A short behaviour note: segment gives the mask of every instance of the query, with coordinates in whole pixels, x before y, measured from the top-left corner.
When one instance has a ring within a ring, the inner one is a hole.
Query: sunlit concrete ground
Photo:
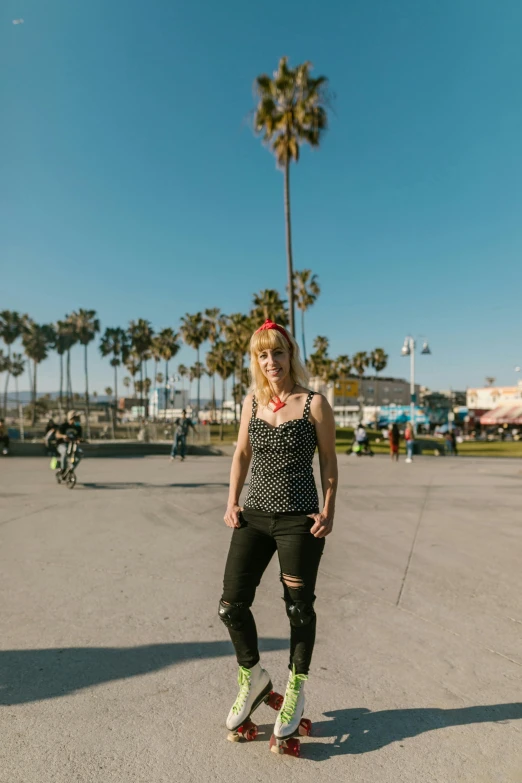
[[[202,457],[172,464],[160,456],[141,459],[87,459],[80,465],[78,486],[72,491],[56,485],[46,459],[1,459],[0,464],[0,781],[7,783],[210,781],[349,781],[353,783],[498,783],[522,781],[522,469],[519,461],[420,458],[412,465],[392,464],[386,459],[341,457],[339,502],[334,533],[327,542],[317,587],[318,640],[308,687],[307,715],[314,721],[315,735],[302,743],[302,758],[278,757],[267,750],[273,712],[263,705],[255,715],[264,733],[252,744],[228,744],[223,724],[236,692],[236,666],[227,634],[215,616],[230,531],[222,524],[230,458]],[[267,572],[254,605],[265,664],[279,690],[286,680],[288,626],[275,561]]]

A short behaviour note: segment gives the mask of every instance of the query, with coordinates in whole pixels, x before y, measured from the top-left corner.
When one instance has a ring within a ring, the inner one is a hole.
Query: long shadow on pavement
[[[322,761],[334,756],[363,754],[426,732],[449,727],[492,722],[506,722],[522,719],[522,702],[490,705],[481,705],[455,709],[419,708],[387,710],[372,712],[364,708],[344,709],[323,713],[329,720],[313,723],[313,735],[319,737],[333,737],[335,742],[327,744],[305,739],[303,745],[303,755],[315,761]]]
[[[103,483],[97,482],[78,482],[78,489],[106,489],[110,490],[140,488],[152,488],[163,489],[176,487],[180,488],[221,487],[228,487],[230,482],[219,482],[183,483],[179,482],[173,483],[155,484],[144,482],[107,482]]]
[[[109,682],[150,673],[187,660],[212,658],[233,655],[233,648],[229,641],[163,643],[124,648],[92,647],[60,648],[0,651],[0,705],[14,705],[62,697],[79,690]],[[260,650],[267,651],[288,649],[288,639],[266,638],[259,639]]]

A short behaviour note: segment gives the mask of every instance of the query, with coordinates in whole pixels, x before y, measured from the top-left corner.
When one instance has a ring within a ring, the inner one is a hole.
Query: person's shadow
[[[303,742],[303,753],[312,760],[321,761],[336,755],[354,755],[372,752],[390,744],[416,736],[422,733],[448,727],[490,722],[507,722],[515,720],[522,720],[522,702],[506,703],[507,704],[481,705],[454,709],[420,708],[386,710],[374,712],[364,708],[343,709],[323,713],[328,720],[313,723],[312,738]],[[313,736],[334,738],[333,743],[313,742]]]
[[[0,706],[14,705],[62,697],[73,692],[112,681],[148,674],[187,660],[212,658],[234,655],[231,641],[203,641],[195,642],[161,643],[134,647],[92,647],[8,650],[0,651]],[[261,651],[283,650],[288,648],[288,640],[276,638],[261,638],[258,645]]]

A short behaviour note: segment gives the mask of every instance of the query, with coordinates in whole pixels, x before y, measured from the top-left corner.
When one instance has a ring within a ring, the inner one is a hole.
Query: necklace
[[[285,401],[282,401],[278,395],[274,395],[269,402],[273,405],[272,412],[276,412],[280,409],[286,406],[287,401],[292,394],[295,388],[296,384],[294,384]]]

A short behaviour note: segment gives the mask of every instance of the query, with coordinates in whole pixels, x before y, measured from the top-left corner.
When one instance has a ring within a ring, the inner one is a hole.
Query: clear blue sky
[[[40,322],[54,321],[77,307],[96,308],[103,326],[126,325],[131,318],[148,318],[156,328],[177,325],[181,315],[217,305],[225,312],[248,311],[253,291],[286,286],[282,175],[249,126],[253,80],[260,72],[272,72],[283,53],[294,64],[309,58],[318,73],[327,75],[336,97],[328,133],[319,151],[305,151],[292,176],[295,268],[311,268],[318,274],[323,294],[307,316],[307,336],[328,335],[333,355],[381,346],[390,354],[389,373],[408,376],[408,363],[399,354],[405,333],[427,336],[434,355],[418,358],[418,381],[436,388],[479,386],[487,374],[504,384],[516,382],[514,366],[521,363],[522,219],[522,3],[518,0],[307,0],[267,3],[203,0],[88,0],[5,0],[0,11],[0,156],[0,256],[2,269],[0,307],[27,312]],[[111,370],[91,347],[92,387],[100,392],[112,381]],[[59,382],[55,359],[40,366],[40,389],[55,390]],[[194,362],[194,353],[185,347],[175,361]],[[80,349],[76,350],[77,387],[82,387]]]

